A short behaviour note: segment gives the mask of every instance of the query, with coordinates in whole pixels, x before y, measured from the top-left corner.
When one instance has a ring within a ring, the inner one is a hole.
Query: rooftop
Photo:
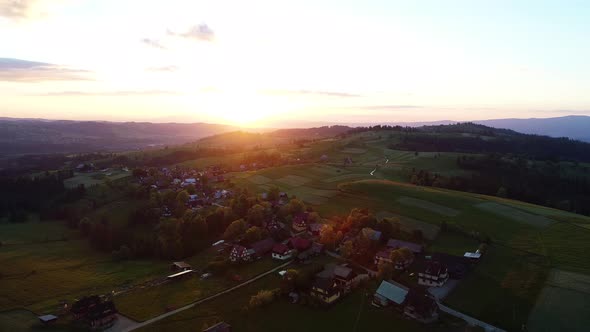
[[[375,293],[397,304],[402,304],[406,298],[409,291],[410,290],[406,287],[393,281],[383,281]]]

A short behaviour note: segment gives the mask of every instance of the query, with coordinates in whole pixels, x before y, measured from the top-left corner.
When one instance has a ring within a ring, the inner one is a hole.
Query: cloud
[[[24,18],[28,17],[32,8],[37,1],[38,0],[0,0],[0,16],[11,18]]]
[[[178,33],[170,30],[166,31],[168,35],[180,37],[197,40],[202,41],[213,41],[215,36],[214,31],[206,24],[201,24],[190,27],[187,31]]]
[[[173,65],[168,65],[170,66],[166,66],[152,67],[147,68],[147,71],[154,72],[174,72],[178,70],[178,67]]]
[[[83,70],[73,69],[53,64],[9,58],[0,58],[0,81],[27,82],[56,81],[79,80],[92,80],[86,76],[90,72]]]
[[[159,49],[164,50],[168,49],[167,48],[161,44],[158,40],[149,38],[144,38],[140,40],[142,41],[141,42],[148,46]]]
[[[360,97],[362,95],[343,92],[328,91],[318,90],[267,90],[263,93],[274,95],[305,95],[314,96],[337,97],[341,97],[345,98],[350,97]]]
[[[113,91],[67,91],[53,92],[41,94],[35,94],[35,96],[136,96],[159,95],[179,95],[180,93],[172,91],[164,90],[117,90]]]
[[[366,110],[381,111],[395,111],[409,109],[413,109],[424,108],[423,106],[415,105],[370,105],[366,106],[355,107],[353,108],[358,108]]]

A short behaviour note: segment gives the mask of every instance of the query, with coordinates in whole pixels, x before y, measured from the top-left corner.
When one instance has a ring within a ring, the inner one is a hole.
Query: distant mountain
[[[0,118],[0,154],[23,154],[116,151],[129,150],[167,144],[179,144],[197,140],[204,137],[225,132],[236,130],[235,127],[225,125],[201,123],[184,124],[170,123],[126,122],[78,121]]]
[[[501,128],[510,129],[522,133],[543,135],[555,137],[568,137],[574,139],[590,142],[590,116],[580,116],[572,115],[563,117],[545,118],[515,119],[500,119],[473,121],[475,123],[497,128]]]
[[[542,135],[554,137],[566,137],[583,141],[590,142],[590,116],[571,115],[569,116],[546,118],[536,118],[522,119],[514,118],[467,121],[458,121],[446,120],[426,122],[388,122],[387,125],[396,125],[413,127],[454,124],[462,122],[470,122],[496,128],[510,129],[521,133]]]

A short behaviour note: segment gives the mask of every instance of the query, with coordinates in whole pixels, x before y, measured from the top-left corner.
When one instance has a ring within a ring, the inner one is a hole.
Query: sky
[[[361,123],[544,117],[590,114],[590,1],[467,0],[299,1],[97,0],[0,0],[0,117],[126,121],[181,122],[212,122],[248,126],[270,126],[298,122]]]

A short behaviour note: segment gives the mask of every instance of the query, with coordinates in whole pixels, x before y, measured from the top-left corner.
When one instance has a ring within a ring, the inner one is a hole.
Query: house
[[[85,320],[90,328],[93,330],[103,330],[107,328],[112,326],[117,318],[117,311],[115,307],[114,302],[110,300],[102,301],[90,309],[85,318]]]
[[[208,328],[203,329],[202,331],[205,332],[231,332],[231,325],[227,323],[223,322],[220,322]]]
[[[302,252],[306,251],[311,248],[312,244],[313,243],[309,240],[304,238],[298,237],[294,237],[289,240],[288,244],[290,248],[294,249],[301,253]]]
[[[189,270],[191,269],[191,265],[183,261],[178,261],[180,262],[173,262],[171,265],[170,270],[174,272],[177,272]]]
[[[481,258],[481,254],[478,249],[476,252],[465,252],[464,257],[475,260],[479,260],[477,259]]]
[[[292,258],[295,253],[295,249],[290,249],[287,245],[283,244],[276,244],[273,246],[272,253],[272,257],[273,259],[282,260],[287,260]]]
[[[414,243],[395,239],[390,239],[387,243],[387,247],[394,250],[402,248],[406,248],[413,252],[414,253],[421,253],[423,250],[423,246],[419,244]]]
[[[420,270],[418,274],[418,284],[425,286],[434,287],[440,287],[444,285],[449,278],[448,270],[446,266],[437,261],[430,260],[425,262]]]
[[[292,226],[293,230],[299,233],[307,230],[307,222],[308,214],[306,213],[301,213],[303,214],[296,215],[293,219]]]
[[[323,253],[325,248],[323,244],[317,242],[313,242],[312,246],[310,251],[312,255],[316,256],[321,254]]]
[[[338,265],[334,267],[333,272],[333,277],[334,279],[342,288],[346,290],[350,289],[353,280],[356,275],[352,269],[346,266],[342,265]]]
[[[116,318],[117,311],[112,300],[106,298],[101,296],[94,295],[92,296],[84,297],[74,302],[70,311],[76,320],[84,321],[91,329],[103,329],[112,325]]]
[[[241,245],[234,245],[231,251],[230,252],[229,258],[232,263],[234,263],[249,262],[252,258],[251,256],[253,252],[249,251],[248,248],[245,247]]]
[[[269,237],[260,241],[256,242],[251,245],[251,249],[253,253],[256,258],[259,258],[268,253],[271,252],[275,244],[275,240]]]
[[[406,287],[393,281],[382,281],[374,296],[373,301],[373,306],[383,307],[391,305],[401,308],[401,307],[405,300],[407,295],[408,295],[409,289]]]
[[[325,304],[331,304],[338,300],[341,296],[341,291],[338,285],[334,280],[330,278],[325,278],[317,277],[312,284],[311,295],[319,299]]]
[[[185,179],[181,185],[183,187],[184,187],[191,185],[195,185],[197,182],[198,181],[194,178],[189,178]]]
[[[391,252],[396,249],[389,248],[380,251],[376,253],[374,260],[374,264],[378,266],[381,262],[385,262],[392,263],[391,256]],[[413,262],[415,258],[406,258],[408,259],[398,261],[394,264],[394,268],[398,270],[404,270],[408,268]]]
[[[313,223],[308,225],[308,233],[312,236],[319,236],[322,228],[323,228],[323,224],[319,223]]]
[[[473,265],[474,261],[468,258],[461,256],[456,256],[448,254],[442,253],[434,253],[431,255],[425,257],[425,260],[430,259],[439,262],[447,267],[449,278],[454,279],[462,279],[467,273],[472,265]]]
[[[92,295],[90,296],[86,296],[81,298],[73,303],[70,312],[76,320],[84,318],[88,311],[97,304],[101,301],[100,297],[96,295]]]
[[[404,314],[409,317],[424,323],[431,323],[438,320],[438,315],[439,307],[434,297],[423,290],[411,289],[406,298],[404,305]]]
[[[371,228],[367,227],[361,230],[362,235],[366,238],[372,241],[379,241],[381,238],[382,233]]]

